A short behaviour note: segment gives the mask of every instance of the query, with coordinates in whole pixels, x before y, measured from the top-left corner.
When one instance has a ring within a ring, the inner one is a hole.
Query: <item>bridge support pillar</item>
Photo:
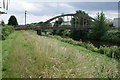
[[[41,33],[42,31],[41,30],[37,30],[37,34],[39,35],[43,34]]]

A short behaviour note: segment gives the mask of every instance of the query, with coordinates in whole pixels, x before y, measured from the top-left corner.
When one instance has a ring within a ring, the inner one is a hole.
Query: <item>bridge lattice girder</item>
[[[46,24],[47,24],[56,19],[62,17],[68,16],[72,16],[82,18],[88,20],[95,20],[95,19],[87,15],[74,14],[66,14],[58,16],[57,16],[50,19],[43,23]]]
[[[83,15],[73,14],[65,14],[63,15],[57,16],[50,19],[45,22],[41,25],[34,27],[30,26],[32,27],[28,26],[30,27],[18,27],[14,29],[17,30],[35,30],[48,29],[59,29],[66,30],[64,29],[69,29],[73,30],[71,29],[82,30],[87,30],[92,29],[90,26],[86,25],[79,25],[79,27],[75,27],[69,26],[69,27],[67,26],[63,27],[65,26],[57,27],[59,26],[50,27],[52,26],[47,26],[45,25],[56,19],[62,17],[68,16],[72,16],[85,19],[88,20],[95,20],[95,19],[87,15]]]

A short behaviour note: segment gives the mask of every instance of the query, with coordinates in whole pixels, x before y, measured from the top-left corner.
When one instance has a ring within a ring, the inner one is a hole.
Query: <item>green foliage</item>
[[[102,54],[109,54],[110,51],[108,47],[103,47],[101,45],[98,52]]]
[[[2,38],[3,40],[7,38],[7,36],[9,36],[13,31],[14,33],[14,27],[12,26],[7,26],[7,25],[3,27],[2,30]]]
[[[116,46],[110,47],[103,47],[101,46],[98,51],[99,53],[104,54],[109,57],[114,58],[120,60],[120,48]]]
[[[105,16],[103,12],[100,13],[98,13],[94,23],[93,24],[94,29],[92,34],[91,37],[96,40],[101,40],[101,38],[105,33],[107,30],[107,25],[108,27]]]
[[[111,47],[109,47],[103,46],[105,47],[101,46],[100,48],[95,47],[93,44],[89,43],[85,43],[81,41],[74,41],[73,39],[69,38],[63,38],[59,36],[55,36],[47,35],[47,36],[52,38],[56,38],[56,39],[61,41],[67,43],[74,45],[83,47],[93,52],[97,52],[98,53],[103,54],[111,58],[114,58],[118,60],[120,59],[120,47],[115,46]]]
[[[71,33],[70,37],[74,39],[74,40],[78,40],[79,41],[81,39],[86,39],[88,35],[88,31],[75,30],[72,30]]]
[[[8,25],[10,25],[14,26],[18,25],[18,23],[16,18],[13,14],[9,19],[8,21]]]
[[[56,30],[55,34],[56,32],[56,35],[62,35],[63,30]]]
[[[58,18],[57,22],[56,20],[54,26],[57,27],[59,27],[63,22],[64,21],[63,18]]]
[[[115,46],[110,48],[111,49],[112,57],[112,58],[116,58],[116,59],[120,60],[120,47]]]
[[[35,27],[43,24],[43,22],[37,22],[39,23],[34,23],[28,24],[24,27]]]
[[[86,44],[86,49],[88,49],[94,52],[97,52],[98,50],[99,49],[92,44],[93,43],[90,43]]]
[[[88,15],[88,13],[86,13],[86,12],[81,10],[77,10],[76,13],[77,14]]]
[[[64,30],[62,33],[64,37],[67,36],[65,37],[70,37],[71,33],[71,30]]]
[[[43,24],[45,22],[38,22],[40,23],[36,23],[39,24]]]
[[[53,35],[58,35],[64,37],[70,37],[71,33],[71,30],[52,30]],[[49,31],[48,30],[48,32],[49,32]]]
[[[52,30],[52,34],[54,35],[58,35],[62,36],[62,34],[63,30]]]
[[[91,21],[89,21],[85,19],[77,17],[73,17],[71,20],[71,23],[72,27],[79,27],[83,25],[89,25],[90,26]],[[87,37],[88,32],[87,31],[73,30],[72,29],[70,37],[76,40],[88,38]],[[88,14],[84,11],[79,10],[75,12],[77,13],[75,14],[80,15],[87,15],[88,17]]]
[[[73,27],[80,27],[78,26],[85,24],[83,25],[87,25],[91,22],[88,21],[86,22],[87,21],[83,21],[86,19],[82,20],[84,19],[77,17],[73,17],[71,20],[71,23]],[[75,12],[77,13],[75,14],[80,15],[89,15],[84,11],[79,10]]]
[[[101,40],[109,42],[116,43],[120,44],[120,31],[118,30],[111,30],[107,31],[103,37],[102,36]]]

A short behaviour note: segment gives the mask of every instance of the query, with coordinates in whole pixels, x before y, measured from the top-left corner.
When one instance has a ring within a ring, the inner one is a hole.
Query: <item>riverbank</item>
[[[10,35],[6,40],[2,41],[3,43],[3,53],[2,51],[3,57],[3,78],[37,78],[41,77],[46,78],[118,78],[117,74],[118,72],[118,67],[117,69],[118,63],[115,59],[113,59],[109,58],[103,55],[93,52],[82,47],[73,45],[66,43],[60,41],[52,38],[50,38],[43,36],[36,35],[36,33],[24,31],[16,31]]]
[[[73,40],[80,41],[87,43],[92,43],[95,47],[99,48],[101,46],[108,46],[106,47],[118,46],[119,48],[120,44],[120,31],[118,30],[107,30],[104,35],[102,35],[100,39],[95,39],[94,35],[93,37],[94,33],[93,35],[92,31],[86,31],[72,30],[54,30],[56,31],[52,30],[52,31],[49,30],[47,31],[52,33],[50,34],[57,36],[55,35],[60,36],[64,38],[72,38]],[[98,36],[100,35],[96,36],[96,38],[100,37]]]
[[[113,58],[119,60],[120,60],[120,47],[116,46],[106,47],[108,46],[100,46],[99,48],[94,46],[92,43],[87,43],[80,41],[76,41],[71,38],[63,38],[59,36],[54,36],[56,35],[52,36],[54,35],[42,35],[50,38],[53,38],[61,41],[62,42],[68,43],[73,45],[83,47],[93,52],[97,52],[97,53],[105,55],[111,58]]]

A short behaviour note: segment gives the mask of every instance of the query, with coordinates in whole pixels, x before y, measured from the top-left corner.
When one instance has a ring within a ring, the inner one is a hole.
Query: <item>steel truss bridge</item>
[[[73,14],[65,14],[57,16],[56,16],[46,21],[42,24],[38,25],[34,27],[31,26],[27,27],[21,27],[19,26],[14,29],[17,30],[35,30],[39,32],[37,33],[41,33],[41,30],[49,29],[58,30],[66,30],[67,29],[74,30],[72,29],[77,30],[87,30],[92,29],[91,24],[90,26],[90,22],[94,22],[95,20],[95,19],[87,15]],[[59,26],[58,24],[56,27],[55,22],[59,20],[60,17],[61,19],[62,17],[63,21],[60,25],[58,21]],[[74,19],[74,21],[72,24],[72,19]]]

